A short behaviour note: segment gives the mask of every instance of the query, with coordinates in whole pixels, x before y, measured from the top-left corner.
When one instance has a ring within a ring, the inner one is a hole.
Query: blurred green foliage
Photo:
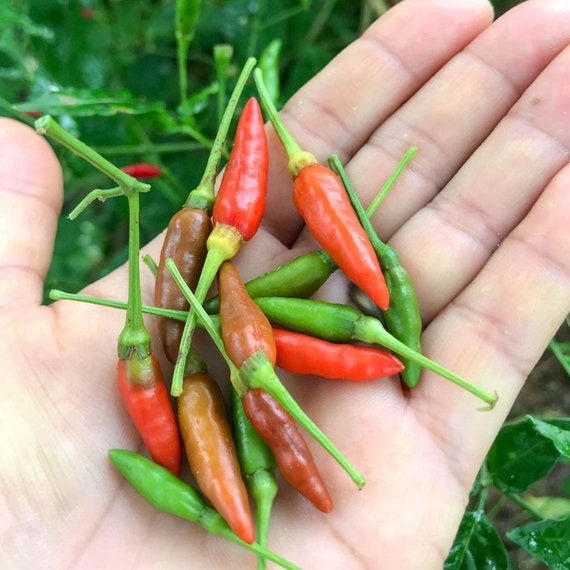
[[[207,158],[209,141],[214,137],[218,117],[242,65],[248,56],[260,56],[272,43],[273,57],[267,59],[267,73],[281,79],[274,86],[283,102],[394,2],[373,0],[358,2],[347,0],[282,0],[277,4],[268,0],[212,0],[199,2],[199,16],[187,57],[189,98],[181,106],[176,58],[175,0],[132,1],[127,0],[0,0],[0,98],[24,111],[51,113],[63,126],[118,165],[145,160],[162,165],[165,175],[153,183],[153,191],[143,198],[142,242],[148,241],[165,227],[172,213],[181,205],[188,191],[198,182]],[[95,204],[75,223],[62,218],[58,231],[53,262],[46,283],[46,289],[57,287],[76,290],[111,270],[126,259],[126,206],[122,200],[110,200],[104,204]],[[108,186],[108,181],[94,169],[66,151],[56,148],[65,172],[65,215],[91,188]],[[214,56],[216,46],[228,45],[233,56],[225,67]],[[496,0],[499,13],[513,4],[513,0]],[[276,55],[275,40],[281,44]]]

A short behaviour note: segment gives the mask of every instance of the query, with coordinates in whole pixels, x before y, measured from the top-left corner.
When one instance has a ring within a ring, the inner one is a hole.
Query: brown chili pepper
[[[156,278],[154,303],[157,307],[187,311],[189,304],[165,266],[165,259],[172,258],[191,289],[195,290],[207,251],[206,243],[212,228],[211,218],[204,209],[185,206],[172,217],[169,223],[161,252]],[[176,363],[181,338],[184,327],[184,322],[159,316],[158,323],[159,333],[165,354],[171,363]]]
[[[254,388],[247,391],[242,398],[243,407],[248,418],[260,436],[272,451],[280,471],[285,480],[295,489],[309,500],[317,508],[323,512],[327,513],[331,511],[333,506],[332,500],[321,477],[310,450],[303,437],[295,421],[275,399],[261,388]]]
[[[247,292],[237,269],[231,261],[226,261],[222,265],[218,274],[218,282],[220,301],[220,319],[224,346],[228,355],[237,368],[241,368],[242,364],[257,351],[262,350],[268,357],[271,364],[275,366],[276,356],[276,351],[272,327],[268,319]]]
[[[225,408],[223,395],[217,383],[205,372],[196,372],[184,377],[182,394],[178,398],[178,419],[189,465],[196,482],[204,494],[228,523],[239,538],[250,544],[254,541],[255,533],[247,492],[242,476]]]

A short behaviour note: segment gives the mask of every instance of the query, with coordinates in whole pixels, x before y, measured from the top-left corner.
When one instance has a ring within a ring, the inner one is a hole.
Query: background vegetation
[[[281,104],[395,1],[379,0],[230,0],[203,0],[188,58],[188,98],[181,104],[174,29],[175,0],[0,0],[0,112],[31,123],[30,112],[52,113],[62,125],[118,165],[144,161],[160,164],[165,175],[153,182],[153,192],[143,195],[143,244],[160,232],[201,176],[222,108],[243,63],[248,56],[262,57],[281,80],[273,85]],[[567,322],[537,367],[513,410],[513,418],[523,418],[505,427],[495,443],[473,491],[473,498],[445,568],[522,568],[570,568],[570,480],[568,462],[570,447],[567,386],[570,373],[570,336]],[[90,206],[89,215],[72,222],[62,217],[57,236],[54,259],[46,282],[46,291],[53,287],[76,291],[126,260],[127,209],[123,199]],[[65,170],[65,214],[91,189],[109,184],[95,169],[61,149],[55,148]],[[497,16],[522,0],[494,0]],[[279,58],[265,52],[276,40],[280,45]],[[529,413],[549,419],[544,423],[522,416]]]

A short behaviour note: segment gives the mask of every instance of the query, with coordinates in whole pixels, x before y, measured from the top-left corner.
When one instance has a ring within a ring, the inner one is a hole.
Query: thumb
[[[60,166],[49,144],[29,127],[11,119],[0,118],[0,226],[0,308],[41,304],[44,278],[50,265],[57,223],[62,203],[62,175]]]

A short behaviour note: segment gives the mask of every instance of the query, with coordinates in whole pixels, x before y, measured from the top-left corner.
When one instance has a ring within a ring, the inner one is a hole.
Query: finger
[[[405,220],[437,194],[495,127],[530,84],[570,40],[570,4],[553,0],[539,2],[525,2],[510,11],[486,29],[468,46],[442,69],[400,109],[384,122],[346,167],[365,204],[371,200],[393,167],[410,145],[418,146],[418,153],[396,187],[388,196],[373,221],[383,237],[388,239]]]
[[[430,325],[422,338],[427,355],[437,355],[437,360],[487,390],[497,390],[499,397],[497,407],[491,412],[477,411],[477,403],[473,396],[432,374],[423,374],[421,384],[412,394],[412,402],[418,418],[429,427],[446,451],[450,453],[450,460],[466,485],[470,482],[525,380],[570,309],[570,195],[567,190],[570,183],[570,166],[566,166],[551,182],[526,217],[505,240],[470,286],[443,312]]]
[[[375,23],[357,40],[335,58],[330,64],[291,99],[282,111],[283,120],[301,146],[316,154],[321,161],[334,152],[345,157],[353,154],[388,116],[411,96],[426,80],[491,22],[492,14],[489,3],[483,0],[471,0],[458,3],[452,0],[406,0],[389,11]],[[302,224],[290,201],[291,181],[287,173],[285,155],[273,132],[269,128],[269,138],[271,161],[269,181],[270,194],[268,203],[280,206],[268,209],[264,225],[288,244],[298,233]]]
[[[2,230],[2,239],[0,243],[0,305],[6,307],[41,302],[43,281],[50,264],[58,218],[62,201],[62,176],[59,164],[48,143],[27,126],[10,119],[0,118],[0,170],[3,174],[0,183],[0,226]]]
[[[570,64],[570,48],[566,48],[551,64],[524,94],[503,120],[440,194],[425,208],[420,211],[394,236],[391,243],[402,255],[402,262],[408,269],[417,288],[424,319],[427,322],[470,282],[502,240],[525,215],[546,185],[567,162],[570,145],[570,119],[567,113],[570,103],[570,89],[567,79],[567,71]]]

